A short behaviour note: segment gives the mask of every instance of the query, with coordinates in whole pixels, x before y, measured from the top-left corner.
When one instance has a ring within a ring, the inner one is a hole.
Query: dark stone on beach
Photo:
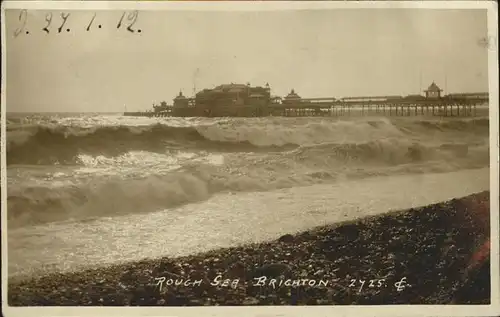
[[[311,240],[315,239],[317,235],[316,234],[312,234],[310,231],[306,231],[304,232],[299,234],[298,236],[303,240]]]
[[[343,236],[344,240],[347,242],[356,240],[359,236],[360,229],[358,224],[354,223],[355,224],[348,224],[341,226],[335,230],[337,233]]]
[[[160,262],[158,266],[157,267],[153,269],[153,275],[156,276],[163,276],[172,278],[179,277],[183,274],[183,271],[181,267],[175,263],[171,262]]]
[[[282,263],[273,263],[269,264],[266,264],[260,267],[259,267],[253,271],[253,277],[265,276],[268,277],[278,277],[284,275],[291,272],[291,268],[289,265]]]
[[[294,241],[295,239],[296,238],[292,235],[290,234],[286,234],[282,236],[278,239],[278,241],[286,243],[290,243]]]
[[[240,261],[238,261],[233,264],[229,264],[228,267],[227,274],[228,272],[228,277],[232,278],[236,278],[240,277],[246,278],[247,269],[244,263]]]

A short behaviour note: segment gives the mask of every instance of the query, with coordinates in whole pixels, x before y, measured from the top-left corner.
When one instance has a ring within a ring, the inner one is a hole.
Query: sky
[[[220,11],[139,11],[133,28],[142,32],[127,32],[128,14],[124,19],[124,26],[116,28],[123,11],[98,11],[88,32],[87,27],[94,15],[93,11],[72,11],[60,33],[56,30],[62,24],[61,11],[29,11],[22,33],[14,38],[13,34],[21,25],[18,10],[6,10],[6,99],[8,112],[118,112],[150,109],[153,104],[164,100],[170,104],[179,91],[190,97],[196,91],[231,82],[259,86],[269,83],[273,95],[284,96],[293,89],[303,98],[417,94],[434,81],[447,93],[488,91],[488,71],[487,48],[477,43],[487,35],[487,10],[415,9],[352,9],[226,12]],[[48,35],[42,30],[50,12],[53,16]]]

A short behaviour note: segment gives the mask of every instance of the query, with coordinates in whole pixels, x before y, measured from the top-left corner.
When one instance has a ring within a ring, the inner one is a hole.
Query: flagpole
[[[445,75],[444,73],[445,78],[444,83],[444,90],[443,94],[447,94],[447,72],[446,63],[445,65],[445,69],[444,71]]]
[[[197,95],[196,94],[196,84],[197,76],[199,72],[199,68],[196,68],[196,69],[193,75],[193,96]]]
[[[419,91],[418,93],[419,95],[422,94],[422,71],[420,67],[419,74]]]

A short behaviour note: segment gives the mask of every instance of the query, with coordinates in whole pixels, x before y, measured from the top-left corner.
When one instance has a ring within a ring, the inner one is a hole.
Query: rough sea
[[[8,249],[9,276],[71,270],[83,267],[165,256],[179,256],[217,248],[267,240],[316,226],[406,208],[426,205],[489,189],[489,121],[487,116],[470,118],[405,117],[223,118],[147,118],[127,117],[115,114],[7,114]]]

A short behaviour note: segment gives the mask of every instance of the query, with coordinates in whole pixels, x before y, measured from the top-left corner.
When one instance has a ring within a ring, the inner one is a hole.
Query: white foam
[[[431,204],[489,189],[489,168],[474,170],[468,170],[443,174],[426,174],[383,177],[375,177],[363,180],[341,182],[333,185],[318,185],[285,189],[271,192],[228,194],[216,196],[202,203],[186,205],[179,208],[147,214],[139,214],[98,219],[81,223],[76,222],[54,223],[42,226],[21,228],[9,230],[9,274],[13,275],[44,270],[68,270],[87,265],[95,265],[165,256],[180,256],[212,249],[277,238],[282,234],[295,232],[317,226],[400,209]]]

